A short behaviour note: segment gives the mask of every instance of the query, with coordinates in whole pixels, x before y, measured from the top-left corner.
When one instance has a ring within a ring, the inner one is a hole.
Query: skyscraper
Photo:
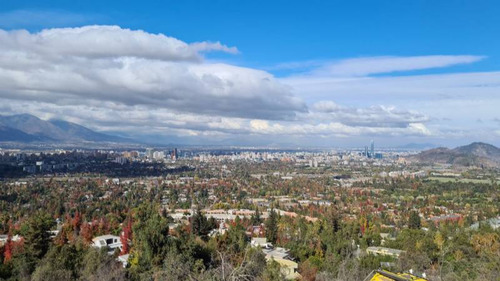
[[[374,150],[374,140],[371,140],[370,151],[370,157],[373,158],[374,158],[375,155]]]
[[[153,158],[153,156],[154,150],[151,148],[146,148],[146,153],[145,153],[147,158],[151,158],[149,159]]]

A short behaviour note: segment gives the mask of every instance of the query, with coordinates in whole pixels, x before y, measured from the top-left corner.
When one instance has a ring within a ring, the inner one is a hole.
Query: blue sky
[[[115,82],[115,96],[98,96],[99,88],[110,92],[110,84],[99,84],[81,91],[81,98],[56,99],[73,91],[62,87],[53,87],[57,95],[38,84],[30,86],[30,91],[37,90],[37,95],[15,85],[5,88],[0,95],[6,101],[5,112],[15,113],[28,110],[45,118],[62,118],[81,123],[95,129],[115,132],[127,135],[152,135],[157,139],[207,143],[281,145],[283,134],[287,135],[288,144],[307,145],[360,145],[374,139],[391,146],[411,142],[430,142],[452,146],[475,140],[483,140],[500,145],[500,117],[496,109],[500,104],[500,66],[500,3],[496,1],[451,1],[129,1],[3,1],[0,7],[0,28],[9,34],[3,39],[14,43],[13,30],[25,29],[34,39],[42,29],[80,28],[90,25],[119,26],[121,30],[105,31],[132,37],[134,33],[121,34],[122,30],[142,30],[148,35],[163,34],[189,45],[198,42],[219,42],[232,50],[212,46],[195,49],[198,60],[192,68],[184,63],[174,65],[163,57],[149,57],[142,53],[124,53],[120,63],[132,57],[166,63],[155,75],[178,73],[177,66],[190,73],[211,73],[231,85],[222,97],[215,86],[201,92],[191,91],[175,81],[165,82],[159,86],[149,79],[147,89],[163,89],[137,97],[145,91],[132,84],[126,92],[119,92]],[[140,132],[132,125],[111,121],[112,113],[131,112],[138,128],[150,124],[149,130]],[[203,106],[184,101],[174,102],[181,89],[205,101]],[[65,50],[64,40],[70,40],[59,32],[53,32],[51,37],[60,36],[61,40],[45,43]],[[225,74],[229,67],[241,67],[241,76],[228,78]],[[260,85],[256,88],[243,88],[263,79],[269,79],[277,85]],[[45,52],[40,56],[40,63],[53,64],[52,55]],[[33,54],[39,41],[32,40],[33,46],[22,45],[27,54]],[[240,80],[249,70],[256,80]],[[59,66],[74,72],[77,80],[76,65]],[[78,107],[88,118],[71,114]],[[149,67],[135,62],[126,66],[145,68]],[[12,72],[12,65],[3,65],[0,69]],[[206,127],[191,120],[203,119]],[[214,96],[204,97],[204,93],[212,91]],[[99,38],[101,29],[91,34]],[[263,91],[254,96],[247,91]],[[235,109],[228,109],[225,105],[235,104]],[[55,49],[54,54],[61,55],[60,49]],[[108,54],[109,61],[118,59]],[[69,55],[81,58],[81,53]],[[159,102],[148,102],[158,97]],[[159,122],[171,118],[170,122]]]

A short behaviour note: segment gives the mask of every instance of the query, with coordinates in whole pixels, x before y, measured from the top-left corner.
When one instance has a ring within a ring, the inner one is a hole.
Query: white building
[[[116,249],[122,250],[122,244],[119,236],[109,235],[101,235],[103,236],[98,236],[92,239],[92,247],[99,248],[99,249],[104,247],[108,248],[108,253],[112,254],[113,253],[114,253]]]

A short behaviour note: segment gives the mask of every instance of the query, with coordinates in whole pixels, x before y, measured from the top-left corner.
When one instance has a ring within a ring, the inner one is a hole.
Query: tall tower
[[[371,140],[370,150],[370,154],[371,158],[374,158],[375,153],[374,152],[374,140]]]
[[[149,158],[153,158],[153,156],[154,150],[151,148],[146,148],[146,157]]]
[[[177,148],[174,148],[172,152],[171,153],[171,158],[172,160],[176,160],[178,157],[178,152]]]

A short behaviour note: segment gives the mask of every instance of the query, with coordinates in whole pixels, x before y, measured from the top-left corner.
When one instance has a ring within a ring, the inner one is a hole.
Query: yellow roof
[[[296,269],[298,268],[298,264],[296,262],[289,260],[280,258],[270,257],[266,257],[267,260],[271,260],[271,259],[277,262],[282,266],[284,266],[288,268],[292,268]]]
[[[374,275],[369,279],[367,280],[372,281],[426,281],[428,280],[406,273],[393,273],[388,271],[382,270],[378,270],[371,273]]]

